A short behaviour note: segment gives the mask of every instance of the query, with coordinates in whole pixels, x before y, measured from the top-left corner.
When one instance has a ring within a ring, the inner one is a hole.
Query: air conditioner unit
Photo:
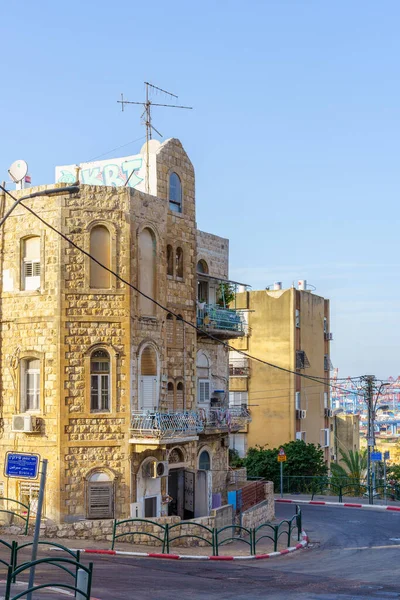
[[[21,432],[30,433],[35,432],[37,423],[37,418],[29,414],[22,415],[12,415],[12,432]]]
[[[169,471],[169,465],[168,461],[158,461],[156,464],[156,477],[160,477],[167,476]]]
[[[329,408],[326,408],[324,409],[325,417],[329,417],[329,418],[333,416],[333,410]]]
[[[168,475],[168,461],[153,461],[146,463],[143,467],[143,475],[148,478],[153,479],[159,478]]]
[[[305,410],[301,410],[300,413],[301,413],[300,418],[301,419],[305,419],[307,414],[307,411]]]

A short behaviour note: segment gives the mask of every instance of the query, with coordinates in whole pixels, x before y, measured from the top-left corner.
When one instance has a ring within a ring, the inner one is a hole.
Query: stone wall
[[[242,526],[248,528],[258,527],[260,525],[264,523],[273,521],[275,517],[274,503],[273,484],[272,482],[265,482],[265,488],[266,500],[257,504],[246,511],[242,512]]]

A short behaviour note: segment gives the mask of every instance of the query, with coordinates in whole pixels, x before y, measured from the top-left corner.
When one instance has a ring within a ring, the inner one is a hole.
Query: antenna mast
[[[170,104],[155,103],[150,100],[149,95],[152,90],[157,91],[172,97],[173,98],[178,98],[178,96],[154,85],[148,82],[144,82],[146,87],[146,97],[145,102],[128,101],[124,99],[123,94],[121,94],[121,100],[116,101],[121,104],[122,111],[124,111],[124,104],[130,104],[141,105],[145,108],[141,116],[141,117],[146,127],[146,192],[150,193],[149,168],[149,142],[152,138],[152,133],[153,129],[160,137],[164,137],[152,124],[151,106],[185,109],[192,109],[192,107]]]

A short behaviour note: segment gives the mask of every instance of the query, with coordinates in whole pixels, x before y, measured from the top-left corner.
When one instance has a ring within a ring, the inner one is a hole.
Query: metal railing
[[[207,304],[197,307],[197,326],[206,330],[215,330],[231,332],[236,332],[244,335],[247,333],[246,328],[246,324],[240,311],[233,309],[224,308],[217,305]]]
[[[240,525],[231,524],[218,528],[212,528],[193,521],[184,521],[174,524],[162,524],[148,519],[134,518],[114,522],[112,548],[114,550],[117,539],[128,536],[144,536],[159,541],[162,553],[169,553],[171,544],[180,540],[193,540],[193,546],[201,542],[212,549],[212,556],[219,556],[219,548],[223,545],[233,541],[245,543],[248,547],[250,555],[256,555],[256,546],[263,539],[268,539],[273,543],[274,551],[277,550],[279,540],[283,535],[286,542],[286,547],[290,547],[293,532],[296,531],[297,542],[301,539],[302,527],[302,516],[300,508],[296,504],[296,513],[292,518],[283,520],[277,524],[266,523],[254,528],[247,528]],[[119,527],[129,525],[129,529],[119,533]]]
[[[136,437],[153,438],[161,439],[171,437],[183,437],[192,435],[195,436],[204,429],[204,424],[199,413],[195,411],[185,412],[169,412],[165,413],[159,412],[152,412],[136,411],[132,413],[131,424],[131,429]]]
[[[226,409],[217,408],[201,409],[197,411],[179,412],[155,412],[133,411],[131,421],[131,431],[135,437],[162,439],[181,437],[194,436],[208,429],[225,429],[230,432],[233,429],[241,428],[252,420],[249,411],[245,406]]]
[[[11,498],[1,497],[0,495],[0,513],[3,513],[11,515],[11,524],[14,517],[21,519],[24,523],[24,534],[27,535],[28,531],[29,521],[31,509],[30,504],[26,504]],[[17,505],[14,510],[8,510],[8,504],[10,501],[13,505]],[[5,500],[7,508],[3,508]]]

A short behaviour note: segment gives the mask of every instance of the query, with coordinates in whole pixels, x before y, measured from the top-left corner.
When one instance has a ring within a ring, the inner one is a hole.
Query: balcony
[[[246,407],[234,407],[229,409],[214,408],[183,412],[154,412],[136,411],[132,413],[131,422],[131,436],[130,443],[139,444],[160,445],[197,440],[199,433],[209,433],[238,431],[246,424],[251,421],[250,413]]]
[[[243,318],[241,311],[233,309],[224,308],[214,304],[209,304],[199,303],[197,311],[197,327],[212,335],[221,339],[230,339],[240,337],[246,335],[246,324]]]
[[[244,359],[231,359],[229,365],[229,377],[249,377],[250,373],[250,368],[248,359],[242,358]]]

